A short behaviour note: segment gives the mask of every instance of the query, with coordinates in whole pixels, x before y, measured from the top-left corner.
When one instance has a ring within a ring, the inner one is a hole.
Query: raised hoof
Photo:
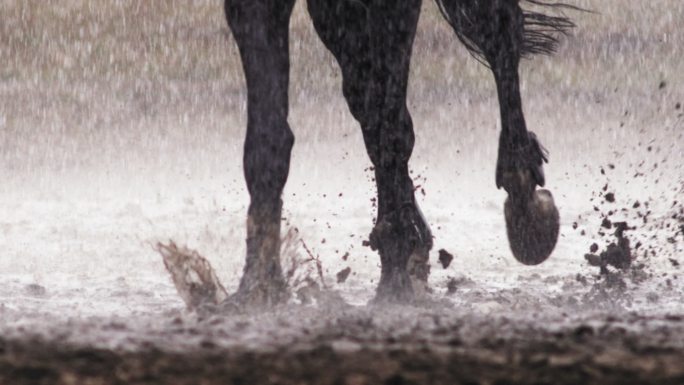
[[[545,261],[551,254],[557,242],[560,226],[559,213],[554,203],[552,194],[546,188],[534,192],[530,200],[522,203],[516,202],[509,197],[505,200],[504,210],[509,244],[514,257],[520,262],[526,265],[537,265]]]

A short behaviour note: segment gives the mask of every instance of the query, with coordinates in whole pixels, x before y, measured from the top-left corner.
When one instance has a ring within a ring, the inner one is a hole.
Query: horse
[[[410,61],[422,0],[307,0],[307,8],[317,35],[336,60],[342,72],[342,92],[351,113],[361,128],[367,153],[373,165],[377,190],[377,218],[369,238],[370,247],[380,255],[381,277],[376,290],[375,302],[409,303],[426,291],[429,271],[428,256],[433,244],[431,231],[416,201],[408,166],[415,140],[412,122],[406,101]],[[548,161],[548,153],[534,133],[527,130],[522,108],[518,67],[521,59],[538,54],[551,54],[556,51],[560,37],[575,26],[563,13],[546,14],[537,10],[572,6],[535,0],[436,0],[441,13],[470,53],[491,70],[496,84],[501,124],[495,179],[496,187],[507,192],[504,208],[509,245],[515,258],[526,265],[539,264],[548,258],[555,246],[559,231],[559,215],[551,193],[541,188],[546,184],[542,164]],[[238,47],[247,87],[247,127],[243,158],[244,174],[250,198],[247,215],[246,263],[234,300],[241,304],[255,306],[272,306],[286,299],[287,290],[280,263],[280,228],[282,205],[281,195],[287,180],[294,137],[288,122],[288,94],[289,72],[288,27],[295,0],[225,0],[224,9],[227,22]],[[523,10],[522,3],[529,3],[534,10]]]

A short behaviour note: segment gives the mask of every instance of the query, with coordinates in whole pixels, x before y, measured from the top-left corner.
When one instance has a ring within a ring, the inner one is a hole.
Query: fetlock
[[[401,208],[385,215],[378,220],[370,235],[370,245],[373,250],[381,250],[383,243],[393,243],[397,239],[392,237],[399,235],[405,239],[401,239],[407,242],[410,248],[417,248],[430,250],[433,244],[431,231],[424,217],[416,203],[408,203]]]
[[[496,184],[497,188],[504,188],[511,198],[518,201],[523,201],[531,199],[537,185],[543,187],[545,184],[545,178],[543,168],[543,164],[548,162],[548,151],[542,146],[537,137],[533,132],[529,131],[527,143],[517,147],[513,147],[500,143],[496,171]]]
[[[246,305],[254,307],[269,307],[284,301],[287,297],[287,289],[280,262],[280,215],[282,202],[275,209],[267,210],[256,210],[251,208],[247,220],[247,251],[246,262],[236,299]]]
[[[432,236],[429,228],[422,214],[416,204],[412,203],[406,205],[400,209],[385,215],[379,219],[370,236],[370,245],[373,250],[377,250],[380,255],[382,266],[381,278],[377,293],[378,298],[384,297],[401,302],[413,299],[415,294],[421,294],[428,291],[427,284],[430,269],[429,262],[429,251],[432,246]]]

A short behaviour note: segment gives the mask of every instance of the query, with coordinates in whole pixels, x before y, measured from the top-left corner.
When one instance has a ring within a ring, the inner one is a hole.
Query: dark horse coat
[[[342,91],[351,112],[360,125],[368,155],[374,166],[378,197],[378,218],[370,237],[371,247],[379,252],[381,260],[381,278],[377,291],[377,300],[410,301],[425,285],[429,271],[427,260],[432,241],[430,230],[416,203],[413,183],[409,175],[408,163],[414,143],[413,127],[406,101],[411,52],[422,0],[307,0],[308,10],[318,35],[343,70]],[[556,35],[564,33],[574,25],[565,17],[523,10],[519,0],[437,0],[440,10],[456,34],[474,56],[491,69],[496,83],[501,116],[501,131],[495,181],[508,192],[505,210],[509,240],[514,256],[525,264],[537,264],[546,259],[555,245],[558,233],[558,214],[550,193],[535,187],[544,185],[543,163],[548,157],[534,134],[526,129],[519,88],[518,65],[521,58],[532,55],[552,53],[557,45]],[[239,48],[247,85],[247,132],[244,147],[244,172],[251,199],[248,212],[246,267],[235,299],[241,303],[265,306],[281,301],[286,291],[279,261],[281,194],[287,179],[294,137],[287,120],[289,71],[288,28],[294,0],[225,0],[227,21]],[[564,5],[526,0],[534,9],[568,7]]]

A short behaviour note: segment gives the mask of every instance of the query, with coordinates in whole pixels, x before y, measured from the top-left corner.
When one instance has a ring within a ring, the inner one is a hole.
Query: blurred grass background
[[[155,155],[177,149],[183,161],[227,162],[213,155],[227,150],[239,153],[244,125],[245,93],[238,53],[223,16],[222,0],[100,0],[1,0],[0,13],[0,162],[10,177],[22,171],[64,172],[111,165],[116,162],[168,165],[168,160]],[[523,91],[531,120],[548,115],[549,100],[564,106],[573,105],[575,116],[584,108],[589,116],[616,119],[626,109],[638,108],[664,80],[673,101],[682,94],[684,74],[684,33],[680,24],[684,17],[684,2],[677,0],[572,0],[571,4],[592,10],[596,13],[570,13],[579,26],[564,40],[558,55],[523,62]],[[425,1],[414,51],[410,89],[411,106],[418,131],[422,128],[420,119],[434,113],[436,105],[452,109],[457,116],[437,118],[436,126],[450,119],[484,124],[473,117],[498,117],[490,72],[470,57],[451,32],[432,1]],[[317,118],[318,129],[298,129],[311,114],[327,108],[345,114],[341,98],[339,69],[316,37],[305,9],[305,2],[298,1],[291,24],[291,120],[300,142],[339,137],[340,128],[331,126],[338,115]],[[592,114],[591,106],[607,99],[618,100],[608,113]],[[479,116],[472,104],[484,104]],[[469,124],[456,124],[457,131]]]

